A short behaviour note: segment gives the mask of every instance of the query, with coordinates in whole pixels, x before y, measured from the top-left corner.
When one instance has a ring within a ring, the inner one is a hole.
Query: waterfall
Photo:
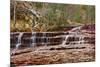
[[[33,47],[31,46],[35,47],[36,45],[36,32],[32,32],[32,38],[31,36],[32,44],[31,42],[30,47]]]
[[[47,48],[47,43],[46,32],[43,32],[43,43]]]
[[[71,45],[73,45],[73,43],[77,44],[81,45],[79,44],[84,44],[84,37],[80,31],[82,26],[78,26],[80,27],[76,27],[69,31],[69,35],[65,35],[64,38],[65,36],[64,40],[63,40],[61,45],[63,46],[67,44],[65,43],[68,42],[68,38],[70,37],[74,37],[74,38],[78,37],[79,39],[79,41],[72,40],[74,41],[68,43]],[[63,33],[66,34],[66,32]]]
[[[23,35],[23,33],[19,33],[18,40],[16,47],[17,50],[21,44],[21,39]]]
[[[62,45],[66,45],[66,42],[69,36],[70,35],[66,35],[64,39],[65,40],[63,40],[61,45],[64,46]],[[64,36],[66,33],[67,32],[64,32]]]
[[[82,36],[82,44],[84,44],[85,43],[84,38],[84,36]]]
[[[79,44],[84,44],[84,36],[82,34],[79,38]]]
[[[57,45],[61,44],[59,45],[64,46],[69,45],[67,46],[71,45],[69,46],[73,45],[77,45],[81,46],[81,44],[84,45],[85,40],[84,39],[85,35],[81,32],[79,28],[81,27],[76,27],[78,28],[75,28],[68,32],[62,32],[64,33],[58,32],[53,32],[55,33],[51,32],[50,33],[48,32],[32,32],[32,34],[30,33],[31,36],[29,36],[30,38],[28,39],[32,39],[27,42],[30,44],[26,44],[24,45],[29,45],[31,49],[32,48],[35,48],[34,50],[38,50],[38,46],[43,46],[47,48],[49,43],[49,45]],[[24,33],[23,31],[22,33],[20,33],[17,35],[14,36],[18,36],[18,40],[16,40],[17,42],[16,46],[14,47],[16,47],[13,51],[14,54],[17,49],[18,49],[22,42],[21,41],[23,40],[21,40]],[[27,37],[25,33],[24,39],[26,37]],[[36,48],[35,47],[36,45]]]
[[[18,38],[18,40],[15,48],[11,54],[15,54],[16,50],[18,49],[21,44],[21,39],[23,35],[23,33],[19,33]]]

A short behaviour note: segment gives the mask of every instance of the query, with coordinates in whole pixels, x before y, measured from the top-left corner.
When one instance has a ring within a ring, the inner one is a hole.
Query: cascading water
[[[19,33],[18,37],[18,41],[15,48],[11,54],[14,54],[21,44],[21,39],[23,35],[23,33]]]
[[[78,44],[84,44],[84,36],[83,36],[81,32],[80,34],[81,27],[83,26],[78,26],[80,27],[76,27],[69,31],[69,35],[65,35],[65,39],[63,40],[61,45],[63,46],[67,44],[65,43],[68,42],[68,38],[71,37],[77,38],[78,36],[79,40],[80,41],[73,41],[68,44],[74,45],[73,44],[73,43]],[[67,32],[63,33],[66,34],[66,33]]]
[[[44,43],[46,48],[47,47],[47,43],[46,32],[43,32],[43,45]]]
[[[79,38],[80,42],[79,40],[79,44],[84,44],[84,36],[82,34]]]
[[[16,46],[16,49],[18,49],[21,44],[21,39],[23,35],[23,33],[19,33],[18,40],[18,42]]]
[[[44,45],[43,46],[47,48],[48,46],[49,48],[48,44],[53,45],[55,44],[56,45],[60,44],[62,46],[66,46],[67,45],[71,46],[72,45],[77,45],[75,46],[82,44],[84,45],[84,37],[85,37],[81,32],[79,27],[78,27],[74,29],[72,29],[72,30],[68,32],[64,32],[60,34],[55,35],[56,33],[60,33],[58,32],[53,32],[55,33],[51,32],[53,33],[44,32],[40,33],[34,32],[32,32],[32,36],[30,37],[31,41],[30,39],[29,44],[26,45],[30,45],[31,48],[35,48],[33,47],[37,46],[34,50],[36,49],[37,51],[38,49],[38,44],[40,46]],[[16,47],[13,51],[12,53],[14,54],[17,49],[18,49],[21,44],[22,43],[24,42],[21,42],[22,37],[24,32],[20,33],[19,33],[18,37],[18,41],[15,47]],[[64,38],[63,39],[63,40],[60,39]],[[24,38],[23,40],[25,40]],[[77,31],[74,31],[75,30]]]
[[[70,35],[65,35],[65,39],[63,40],[61,45],[64,46],[62,45],[66,45],[66,42],[69,36]],[[63,33],[66,34],[66,32]]]
[[[30,45],[30,47],[33,47],[33,49],[36,45],[36,32],[32,32],[32,38],[31,36],[32,42]]]

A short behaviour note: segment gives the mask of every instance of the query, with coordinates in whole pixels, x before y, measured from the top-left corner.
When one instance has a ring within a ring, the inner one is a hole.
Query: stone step
[[[34,37],[34,38],[29,37],[25,37],[21,38],[22,42],[29,41],[27,42],[31,42],[33,38],[35,40],[35,42],[38,42],[36,43],[41,42],[53,42],[51,41],[56,42],[62,41],[66,38],[63,36],[56,36],[54,37],[44,37],[46,38],[42,37]],[[68,37],[67,41],[79,41],[80,40],[79,37],[73,37],[75,36],[71,37]],[[11,43],[16,43],[18,40],[18,38],[11,38]],[[85,38],[85,40],[89,40],[90,39],[91,41],[91,38]]]
[[[83,36],[82,34],[77,35],[77,36],[73,35],[73,34],[74,33],[64,32],[44,32],[40,33],[42,32],[36,32],[38,33],[34,32],[33,33],[29,32],[28,33],[26,32],[21,32],[24,33],[21,39],[21,47],[29,47],[31,43],[32,45],[32,43],[36,44],[36,46],[51,45],[57,45],[62,44],[62,43],[65,39],[67,34],[68,35],[72,35],[74,36],[67,37],[69,38],[66,40],[66,45],[72,44],[75,45],[73,44],[78,44],[78,41],[83,41],[79,39],[81,38],[78,37]],[[11,33],[10,36],[11,37],[10,39],[11,41],[10,40],[11,46],[11,48],[14,48],[16,45],[18,41],[18,36],[20,32],[15,32],[17,33]],[[95,44],[95,37],[84,36],[83,40],[84,38],[84,43],[88,43]]]

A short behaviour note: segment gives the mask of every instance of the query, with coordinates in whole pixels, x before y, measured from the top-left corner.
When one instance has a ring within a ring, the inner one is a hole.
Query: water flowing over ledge
[[[11,38],[10,37],[11,41],[11,48],[14,49],[14,52],[20,48],[20,49],[29,47],[30,49],[31,47],[34,48],[41,46],[45,46],[45,47],[58,45],[62,46],[71,45],[76,45],[81,46],[88,43],[89,44],[95,44],[95,37],[90,37],[92,36],[88,37],[90,36],[86,36],[86,34],[81,31],[82,26],[78,26],[80,27],[76,27],[70,30],[71,31],[61,32],[15,32],[10,34]]]
[[[47,64],[62,63],[66,63],[69,62],[67,63],[79,62],[94,61],[95,59],[95,32],[92,26],[92,30],[90,30],[86,27],[83,27],[86,29],[81,29],[78,27],[76,28],[74,28],[69,31],[59,32],[14,32],[10,34],[11,38],[10,37],[11,43],[11,64],[14,65],[32,65],[30,64],[34,65]],[[89,28],[91,28],[90,26]]]

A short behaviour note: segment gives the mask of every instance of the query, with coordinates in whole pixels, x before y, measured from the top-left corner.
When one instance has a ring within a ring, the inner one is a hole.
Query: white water
[[[18,40],[18,41],[15,48],[11,54],[15,54],[16,50],[18,50],[18,49],[21,44],[21,39],[23,35],[23,33],[19,33]]]
[[[68,32],[65,32],[64,31],[64,35],[59,36],[61,35],[58,36],[61,37],[63,37],[65,39],[61,40],[62,44],[61,42],[61,46],[65,46],[67,42],[69,46],[70,45],[77,45],[84,44],[85,40],[84,42],[84,36],[80,31],[80,29],[82,28],[79,27],[75,28],[70,31],[69,31],[69,34],[66,35],[66,33],[68,33]],[[36,38],[41,38],[42,39],[42,43],[44,46],[45,47],[49,46],[48,45],[49,42],[50,44],[49,38],[55,38],[55,37],[48,37],[47,34],[49,34],[45,32],[41,33],[43,35],[39,37],[35,35],[38,34],[36,32],[32,32],[31,41],[32,39],[30,46],[30,47],[35,48],[33,47],[37,46],[38,43],[40,43],[36,41]],[[13,50],[12,54],[14,54],[21,44],[21,40],[24,32],[23,33],[19,33],[18,38],[18,42],[17,42],[15,50]],[[73,38],[78,38],[77,40],[75,39],[76,40],[72,39],[72,41],[69,41],[69,38],[73,37],[71,38],[75,37]],[[56,37],[56,39],[57,38],[59,37]],[[78,30],[78,31],[77,32],[77,30]],[[40,34],[40,33],[39,32],[39,34]]]
[[[82,34],[79,38],[79,44],[84,44],[84,36]]]
[[[80,31],[82,26],[78,26],[80,27],[72,28],[74,29],[70,30],[68,35],[66,35],[64,40],[63,40],[61,45],[63,46],[67,44],[65,43],[68,42],[68,38],[71,37],[78,37],[79,39],[80,40],[75,42],[75,41],[68,43],[71,45],[73,45],[73,43],[80,45],[80,44],[84,44],[84,37]]]
[[[29,46],[32,47],[33,45],[33,49],[36,45],[36,32],[32,32],[32,38],[31,36],[32,42],[33,43]]]
[[[66,44],[67,38],[68,40],[69,35],[66,35],[64,41],[63,39],[61,46],[62,44],[62,46]],[[66,33],[65,32],[65,34],[66,34]]]
[[[19,33],[18,40],[16,47],[17,50],[21,44],[21,39],[23,35],[23,33]]]
[[[43,34],[43,43],[44,41],[43,45],[44,43],[46,48],[47,46],[47,39],[45,31]]]

